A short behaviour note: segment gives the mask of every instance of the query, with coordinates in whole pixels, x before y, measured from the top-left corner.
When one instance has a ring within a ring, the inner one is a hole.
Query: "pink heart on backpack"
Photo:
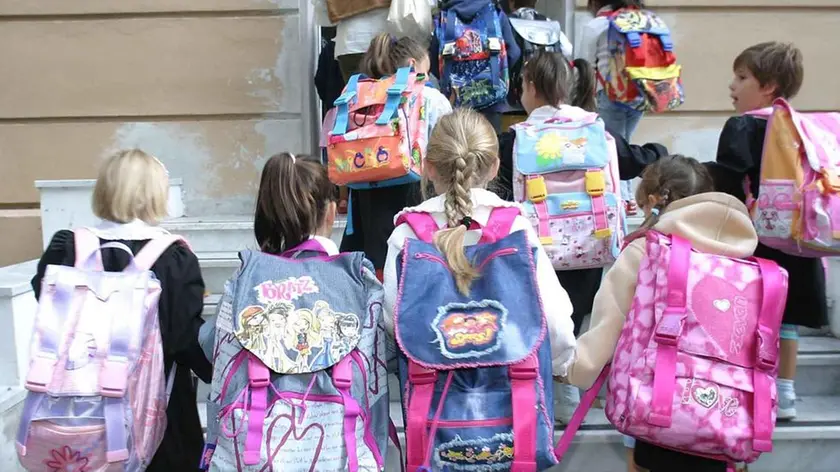
[[[305,438],[308,445],[315,445],[312,449],[310,465],[305,468],[300,468],[297,470],[306,470],[314,472],[322,452],[325,438],[325,429],[322,424],[314,421],[301,428],[301,421],[305,422],[305,418],[297,418],[298,415],[304,414],[296,408],[292,408],[290,414],[285,414],[277,415],[266,430],[268,437],[266,444],[269,455],[267,464],[272,464],[274,460],[280,453],[282,449],[290,439],[295,442],[299,442]],[[276,427],[279,432],[285,431],[276,447],[273,442]],[[308,437],[310,432],[314,432],[314,437]],[[288,427],[286,423],[284,420],[288,420]]]
[[[701,331],[689,330],[686,340],[694,346],[706,346],[706,354],[714,356],[722,356],[730,362],[744,366],[751,366],[753,362],[755,341],[753,335],[756,329],[757,315],[761,307],[761,285],[759,281],[752,282],[741,291],[731,283],[719,277],[708,274],[695,285],[691,294],[690,308]],[[709,342],[715,346],[708,346]]]

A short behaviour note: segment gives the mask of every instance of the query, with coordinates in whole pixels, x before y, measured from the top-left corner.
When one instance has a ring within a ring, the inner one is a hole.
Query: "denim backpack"
[[[382,471],[389,432],[389,410],[384,329],[381,324],[382,288],[374,274],[372,265],[359,252],[329,256],[317,240],[310,240],[279,257],[261,252],[241,251],[242,267],[226,285],[217,317],[213,352],[214,370],[208,414],[208,433],[202,467],[215,471],[306,470],[331,471]]]
[[[435,20],[435,35],[439,40],[440,87],[442,93],[449,98],[454,107],[466,107],[476,109],[484,109],[503,101],[507,97],[509,82],[509,74],[505,40],[502,33],[501,18],[496,2],[488,1],[486,7],[479,10],[473,18],[468,20],[460,18],[454,9],[442,10]]]
[[[551,443],[554,429],[551,353],[546,334],[546,323],[536,283],[534,255],[525,231],[509,232],[519,208],[496,208],[483,229],[480,243],[466,248],[466,255],[481,275],[472,284],[469,295],[465,297],[457,288],[444,256],[430,241],[439,228],[431,216],[424,213],[408,213],[400,216],[397,223],[407,222],[420,240],[408,239],[397,261],[398,297],[394,311],[395,334],[397,342],[408,470],[495,471],[511,470],[528,471],[544,470],[557,463]]]

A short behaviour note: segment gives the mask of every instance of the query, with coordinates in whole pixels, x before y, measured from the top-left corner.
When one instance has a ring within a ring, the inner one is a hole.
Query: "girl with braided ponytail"
[[[525,230],[529,244],[535,251],[536,283],[544,313],[551,347],[554,374],[566,371],[575,342],[571,317],[572,307],[569,297],[555,276],[552,264],[539,241],[537,234],[517,204],[505,201],[484,188],[496,177],[499,168],[498,141],[493,127],[484,116],[470,109],[457,109],[452,114],[442,117],[434,129],[429,141],[424,169],[424,190],[433,187],[437,195],[412,208],[406,208],[397,218],[406,213],[424,213],[430,215],[439,229],[434,235],[433,242],[444,256],[460,292],[467,294],[472,283],[479,275],[477,269],[465,255],[465,247],[477,244],[481,236],[481,229],[487,224],[494,209],[507,207],[518,210],[510,228],[510,233]],[[394,306],[398,296],[397,277],[397,257],[408,238],[419,239],[408,223],[398,224],[389,240],[384,276],[385,294],[385,327],[393,334],[393,320]],[[428,280],[429,284],[437,284],[438,280]]]
[[[627,315],[630,311],[636,289],[640,267],[645,256],[645,232],[652,230],[668,235],[676,234],[691,242],[691,246],[701,252],[739,258],[751,257],[757,245],[757,236],[747,209],[743,203],[731,195],[714,192],[714,182],[706,167],[693,158],[672,154],[648,166],[643,173],[635,197],[646,217],[640,228],[625,239],[626,245],[616,262],[607,272],[594,300],[589,330],[578,338],[575,360],[569,369],[569,376],[564,381],[582,388],[590,388],[606,364],[611,361]],[[674,471],[709,472],[725,472],[726,463],[665,449],[637,440],[630,464],[652,472]]]

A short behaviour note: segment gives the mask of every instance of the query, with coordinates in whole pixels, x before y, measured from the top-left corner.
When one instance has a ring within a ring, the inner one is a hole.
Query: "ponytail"
[[[471,188],[484,185],[495,176],[490,174],[498,160],[498,139],[492,125],[479,113],[470,109],[458,108],[452,113],[441,118],[437,123],[429,140],[425,165],[434,169],[436,177],[435,183],[446,188],[444,206],[447,228],[436,232],[433,243],[444,256],[453,275],[458,289],[463,295],[468,295],[472,283],[480,274],[465,255],[464,238],[472,221],[473,206]]]
[[[279,254],[300,244],[316,232],[325,220],[328,203],[335,200],[336,187],[328,180],[326,168],[318,161],[308,156],[295,156],[289,153],[281,153],[271,157],[264,166],[258,192],[254,221],[254,235],[261,251],[272,254]]]
[[[572,93],[571,105],[578,107],[590,112],[595,112],[597,107],[595,100],[596,81],[594,69],[590,63],[583,59],[579,58],[574,60],[571,64],[574,70],[574,87]]]

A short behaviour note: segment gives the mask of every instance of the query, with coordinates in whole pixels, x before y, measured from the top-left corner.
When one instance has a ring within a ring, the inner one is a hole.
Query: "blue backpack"
[[[404,420],[408,470],[507,471],[535,471],[549,468],[557,463],[552,446],[554,426],[551,354],[546,332],[546,324],[536,283],[534,252],[523,230],[509,234],[512,223],[521,210],[513,208],[496,208],[484,228],[479,244],[466,248],[466,255],[481,274],[473,283],[468,297],[459,292],[443,256],[430,241],[439,228],[431,216],[424,213],[408,213],[400,216],[396,224],[408,223],[419,239],[408,239],[397,261],[399,292],[394,313]]]
[[[442,10],[435,20],[435,35],[439,41],[440,87],[443,94],[449,98],[454,107],[467,107],[480,110],[494,105],[506,99],[509,85],[509,73],[505,42],[503,37],[500,14],[494,2],[488,2],[487,6],[481,10],[469,21],[462,20],[453,9]]]

